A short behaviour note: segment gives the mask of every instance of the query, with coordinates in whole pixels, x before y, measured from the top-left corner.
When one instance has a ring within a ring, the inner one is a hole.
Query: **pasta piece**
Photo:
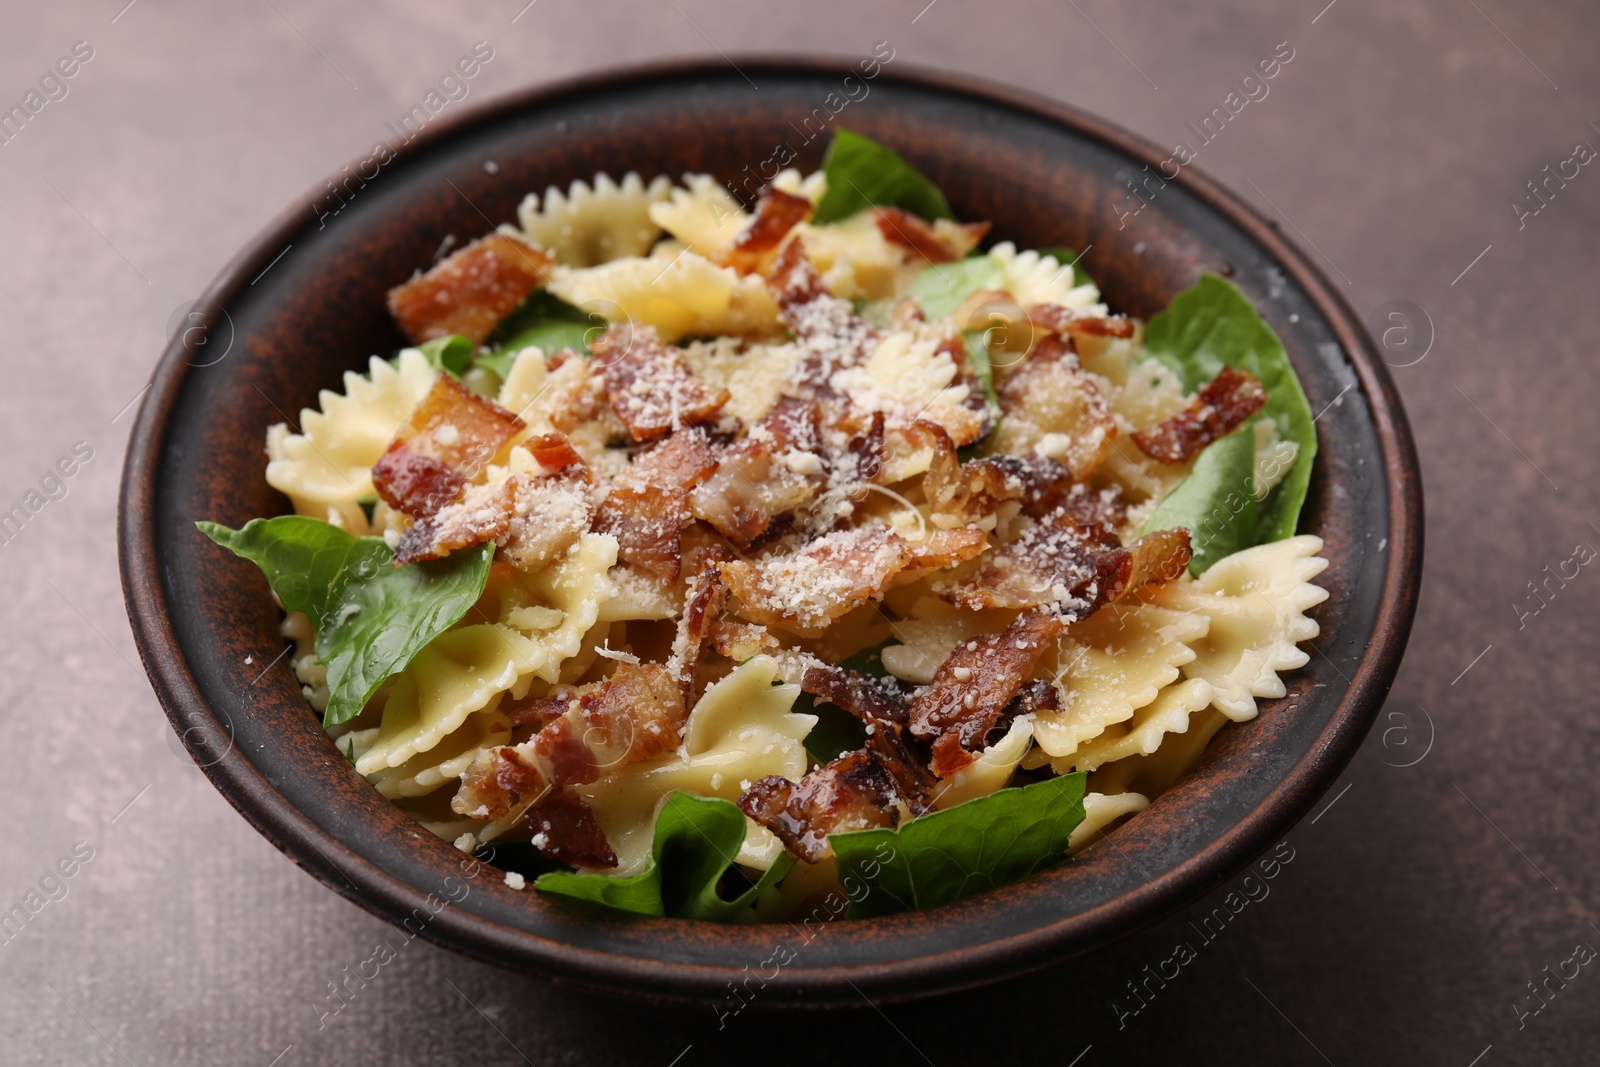
[[[1069,835],[1067,854],[1072,855],[1104,840],[1110,826],[1126,816],[1143,810],[1151,803],[1148,797],[1139,793],[1127,792],[1112,795],[1096,792],[1085,794],[1083,801],[1085,813],[1084,819]]]
[[[381,794],[389,798],[421,796],[458,780],[482,750],[509,743],[511,736],[510,724],[495,712],[498,694],[484,710],[470,715],[462,725],[429,751],[419,753],[398,767],[383,768],[368,778]],[[370,734],[365,747],[370,747],[382,727],[363,732]],[[364,747],[358,743],[356,749],[358,759]]]
[[[1196,764],[1217,732],[1231,720],[1213,706],[1192,715],[1187,732],[1180,734],[1168,734],[1154,753],[1147,755],[1134,755],[1104,765],[1089,774],[1089,788],[1108,793],[1136,792],[1153,797],[1165,792]]]
[[[1203,678],[1189,678],[1165,687],[1153,701],[1138,709],[1127,722],[1109,726],[1098,736],[1080,745],[1072,756],[1053,760],[1051,765],[1056,774],[1062,774],[1074,770],[1094,770],[1102,765],[1136,755],[1150,755],[1158,750],[1168,735],[1186,733],[1193,715],[1207,708],[1212,702],[1214,690]]]
[[[660,250],[645,258],[620,259],[586,269],[557,267],[548,285],[549,291],[572,304],[595,313],[612,322],[623,321],[656,328],[662,340],[669,343],[689,334],[771,334],[778,328],[776,305],[760,277],[742,276],[687,250],[674,254]]]
[[[315,631],[308,617],[302,612],[289,612],[281,623],[281,633],[294,642],[294,651],[290,661],[293,670],[302,687],[302,691],[311,707],[319,713],[325,712],[330,695],[327,680],[327,670],[318,658],[315,647]]]
[[[1034,730],[1039,747],[1052,758],[1073,757],[1081,745],[1099,736],[1109,726],[1125,722],[1179,677],[1179,667],[1196,658],[1190,644],[1205,636],[1209,624],[1205,616],[1144,604],[1108,608],[1073,626],[1059,643],[1053,677],[1061,695],[1061,709],[1038,714]]]
[[[556,683],[563,661],[579,652],[583,635],[597,622],[600,606],[614,591],[607,572],[616,562],[616,540],[604,535],[586,534],[565,558],[537,574],[528,575],[508,567],[496,567],[483,602],[496,605],[497,618],[476,623],[484,611],[474,609],[464,623],[432,640],[397,677],[383,709],[380,731],[369,749],[357,758],[356,769],[365,775],[402,764],[420,752],[427,752],[502,692],[521,697],[535,678]]]
[[[756,342],[745,343],[735,338],[720,337],[712,340],[692,342],[681,351],[695,377],[728,391],[732,397],[723,410],[747,424],[755,423],[778,403],[797,371],[801,355],[799,348],[792,343],[771,344]]]
[[[574,180],[565,194],[555,186],[548,187],[542,201],[538,194],[528,194],[518,209],[519,224],[530,240],[554,256],[560,264],[571,267],[588,267],[622,258],[646,255],[661,234],[661,228],[651,219],[651,207],[668,199],[672,183],[664,176],[655,177],[647,186],[636,172],[627,173],[620,185],[603,172],[591,184]]]
[[[433,385],[438,373],[418,349],[403,349],[395,364],[377,357],[371,359],[367,376],[346,372],[343,395],[326,389],[319,393],[320,410],[302,409],[298,433],[282,422],[268,429],[266,481],[289,497],[297,513],[329,521],[360,537],[369,533],[369,523],[359,502],[376,499],[370,469],[383,455],[397,431]]]
[[[1107,313],[1098,290],[1093,284],[1076,285],[1075,280],[1076,271],[1060,264],[1053,257],[1029,250],[1019,252],[1013,242],[1000,242],[989,250],[988,255],[1002,264],[1005,272],[1004,287],[1020,305],[1026,307],[1039,304],[1059,305],[1073,310],[1102,316]]]
[[[1029,716],[1018,716],[1002,739],[985,749],[976,761],[962,768],[935,788],[932,800],[935,808],[946,809],[969,800],[986,796],[1005,786],[1028,750],[1033,734],[1033,719]]]
[[[1150,595],[1150,604],[1210,620],[1207,634],[1193,645],[1195,656],[1183,666],[1186,676],[1207,680],[1215,689],[1213,705],[1234,721],[1246,721],[1257,715],[1256,697],[1277,698],[1287,691],[1277,672],[1303,667],[1310,657],[1296,645],[1319,635],[1318,623],[1303,613],[1328,598],[1328,591],[1309,583],[1328,566],[1327,560],[1317,556],[1324,542],[1314,535],[1302,535],[1240,551],[1217,562],[1197,580],[1173,582]]]
[[[965,406],[973,390],[959,378],[959,367],[940,337],[919,337],[904,330],[884,335],[863,364],[838,371],[830,379],[830,386],[846,394],[856,406],[867,412],[884,411],[889,429],[906,429],[922,418],[945,428],[957,446],[969,444],[982,433],[982,417]]]
[[[807,223],[796,227],[795,231],[829,291],[844,299],[881,299],[899,295],[925,263],[906,249],[892,244],[885,239],[870,211],[863,211],[849,218],[820,226]]]
[[[803,740],[817,721],[816,716],[793,713],[791,708],[800,691],[798,685],[776,684],[778,665],[771,657],[757,656],[708,688],[690,713],[682,747],[676,752],[652,761],[630,765],[582,789],[619,860],[614,874],[637,873],[649,854],[658,806],[674,790],[735,801],[750,784],[771,774],[796,779],[804,774],[808,761]],[[737,863],[764,870],[777,861],[783,847],[768,830],[749,822]]]
[[[649,212],[652,221],[696,254],[711,259],[728,248],[752,218],[714,177],[702,174],[686,174],[683,180],[685,188],[672,188],[666,198],[651,205]]]
[[[816,171],[808,175],[802,175],[796,168],[785,168],[772,178],[770,183],[774,188],[792,195],[803,196],[814,205],[819,204],[827,188],[826,174],[822,171]]]
[[[903,680],[920,686],[931,682],[938,667],[958,645],[981,635],[1003,629],[1010,621],[1008,613],[962,611],[933,596],[924,596],[914,603],[910,617],[889,623],[894,637],[902,643],[885,647],[881,654],[881,660],[888,672]]]

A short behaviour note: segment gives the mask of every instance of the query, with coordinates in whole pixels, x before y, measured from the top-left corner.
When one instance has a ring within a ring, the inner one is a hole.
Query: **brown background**
[[[905,0],[880,5],[653,0],[629,6],[556,0],[330,6],[295,0],[223,4],[102,1],[8,6],[0,15],[0,102],[11,104],[80,39],[95,56],[0,154],[0,360],[0,510],[9,509],[81,441],[94,456],[1,552],[0,909],[9,910],[81,841],[95,856],[0,955],[0,1063],[522,1063],[688,1065],[822,1059],[947,1064],[995,1059],[1058,1064],[1192,1062],[1473,1064],[1591,1062],[1600,1031],[1600,966],[1534,1000],[1525,984],[1600,938],[1600,854],[1595,850],[1599,581],[1587,566],[1535,616],[1526,584],[1600,539],[1592,466],[1600,305],[1594,294],[1600,176],[1587,167],[1520,229],[1510,204],[1532,178],[1600,138],[1594,13],[1573,1],[1533,10],[1506,0],[1353,0],[1205,5],[1081,0],[1059,4]],[[1168,957],[1217,898],[1092,957],[957,999],[800,1019],[744,1013],[721,1028],[710,1010],[653,1011],[558,991],[416,942],[319,1029],[320,998],[391,930],[306,877],[247,827],[183,757],[142,677],[123,612],[113,549],[117,477],[130,415],[175,313],[273,215],[369,146],[480,38],[496,49],[471,98],[635,59],[785,49],[862,55],[888,40],[895,61],[983,75],[1059,98],[1169,145],[1228,93],[1249,66],[1287,40],[1295,58],[1197,159],[1308,247],[1362,315],[1401,298],[1424,308],[1436,335],[1425,360],[1394,371],[1416,428],[1428,493],[1428,574],[1411,649],[1383,718],[1329,801],[1288,836],[1295,857],[1227,929],[1119,1029],[1116,1005],[1134,1006],[1124,985]]]

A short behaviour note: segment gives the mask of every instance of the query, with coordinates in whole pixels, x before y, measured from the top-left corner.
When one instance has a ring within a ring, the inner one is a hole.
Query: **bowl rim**
[[[1183,182],[1186,192],[1242,232],[1300,287],[1344,351],[1369,409],[1382,460],[1390,527],[1379,604],[1365,650],[1324,730],[1265,797],[1212,842],[1131,891],[1045,925],[978,943],[879,962],[807,968],[802,989],[779,986],[755,1005],[820,1007],[906,1000],[967,989],[1032,971],[1117,941],[1185,907],[1244,867],[1305,814],[1332,785],[1362,743],[1398,670],[1415,612],[1420,586],[1424,528],[1421,475],[1412,435],[1396,388],[1358,317],[1326,275],[1279,233],[1278,226],[1204,172],[1188,165]],[[213,785],[255,829],[321,882],[381,919],[406,913],[423,903],[428,894],[350,849],[293,805],[248,758],[230,759],[220,730],[195,730],[195,723],[219,723],[190,670],[166,605],[155,546],[159,464],[169,420],[190,370],[180,336],[168,339],[131,429],[119,494],[118,553],[126,607],[145,672],[172,726]],[[425,926],[424,937],[477,958],[597,992],[665,1002],[700,1003],[725,996],[724,984],[743,973],[735,967],[629,957],[547,938],[456,908],[446,908]],[[643,62],[507,91],[438,119],[407,142],[387,141],[396,163],[428,151],[465,130],[494,124],[519,111],[649,82],[725,76],[727,67],[772,74],[841,77],[855,69],[853,58],[815,54],[742,53],[722,59],[684,58]],[[996,105],[1048,122],[1138,162],[1157,165],[1167,154],[1154,143],[1070,105],[982,78],[903,63],[880,71],[883,80]],[[305,206],[314,196],[293,201],[227,262],[193,307],[211,322],[306,224]]]

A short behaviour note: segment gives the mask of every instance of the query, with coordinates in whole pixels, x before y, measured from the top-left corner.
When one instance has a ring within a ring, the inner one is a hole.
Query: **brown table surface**
[[[1584,168],[1520,227],[1511,202],[1600,132],[1600,76],[1592,6],[1476,0],[1307,0],[1292,4],[926,2],[762,4],[675,0],[628,5],[559,0],[321,5],[303,0],[9,4],[0,19],[0,103],[16,102],[79,40],[94,56],[0,153],[0,281],[6,385],[0,389],[0,511],[20,502],[73,449],[92,456],[0,553],[5,596],[0,666],[0,909],[18,904],[74,848],[93,856],[0,954],[0,1064],[759,1063],[798,1059],[903,1062],[1434,1064],[1593,1062],[1600,1035],[1600,970],[1562,962],[1600,942],[1600,820],[1596,804],[1599,578],[1584,568],[1535,615],[1527,584],[1600,540],[1594,483],[1599,175]],[[799,1018],[745,1013],[720,1030],[711,1010],[650,1010],[556,990],[416,941],[341,1013],[319,1021],[319,999],[389,928],[304,875],[252,830],[181,755],[140,670],[123,610],[114,547],[117,479],[130,416],[174,315],[268,219],[369,145],[480,38],[496,55],[471,86],[473,98],[638,58],[785,49],[861,54],[888,40],[900,62],[987,76],[1065,100],[1166,144],[1181,138],[1257,61],[1288,41],[1294,60],[1198,159],[1315,254],[1362,315],[1400,298],[1424,307],[1437,335],[1425,360],[1394,372],[1417,433],[1428,493],[1428,573],[1408,656],[1383,718],[1320,812],[1289,833],[1293,863],[1134,1015],[1127,985],[1168,957],[1217,898],[1086,959],[955,999]]]

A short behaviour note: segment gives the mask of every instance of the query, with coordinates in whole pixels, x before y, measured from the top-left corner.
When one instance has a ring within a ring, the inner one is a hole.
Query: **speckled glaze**
[[[517,93],[436,123],[384,164],[351,164],[341,211],[326,187],[313,190],[224,268],[196,309],[211,330],[177,337],[162,355],[130,441],[122,487],[119,544],[127,607],[147,672],[172,724],[216,786],[262,834],[329,887],[391,922],[415,915],[430,940],[515,969],[614,994],[683,1002],[718,1002],[787,943],[796,955],[760,988],[754,1006],[823,1005],[914,998],[978,985],[1082,954],[1169,914],[1217,886],[1281,837],[1334,781],[1369,728],[1398,667],[1415,609],[1422,555],[1422,500],[1417,460],[1398,397],[1358,320],[1321,273],[1240,200],[1188,168],[1120,231],[1121,174],[1142,174],[1166,153],[1109,125],[1058,104],[954,77],[887,67],[836,121],[895,147],[943,189],[960,218],[993,220],[992,240],[1088,248],[1086,263],[1113,308],[1147,318],[1207,269],[1230,275],[1284,340],[1315,412],[1353,386],[1318,425],[1322,445],[1300,528],[1325,538],[1330,599],[1313,612],[1323,628],[1308,666],[1287,676],[1288,695],[1222,732],[1194,771],[1116,833],[1117,848],[1096,848],[1059,868],[945,907],[829,928],[807,944],[790,927],[732,926],[601,913],[506,887],[491,868],[463,873],[462,854],[412,823],[354,772],[321,731],[280,651],[277,614],[259,570],[207,541],[192,526],[201,517],[234,525],[287,508],[262,477],[264,428],[316,403],[316,393],[403,341],[385,310],[384,291],[429,262],[447,234],[461,242],[513,217],[523,194],[595,174],[708,172],[735,183],[787,144],[805,170],[818,166],[826,137],[805,142],[799,127],[854,68],[848,61],[738,57],[758,91],[726,63],[680,63],[639,68]]]

